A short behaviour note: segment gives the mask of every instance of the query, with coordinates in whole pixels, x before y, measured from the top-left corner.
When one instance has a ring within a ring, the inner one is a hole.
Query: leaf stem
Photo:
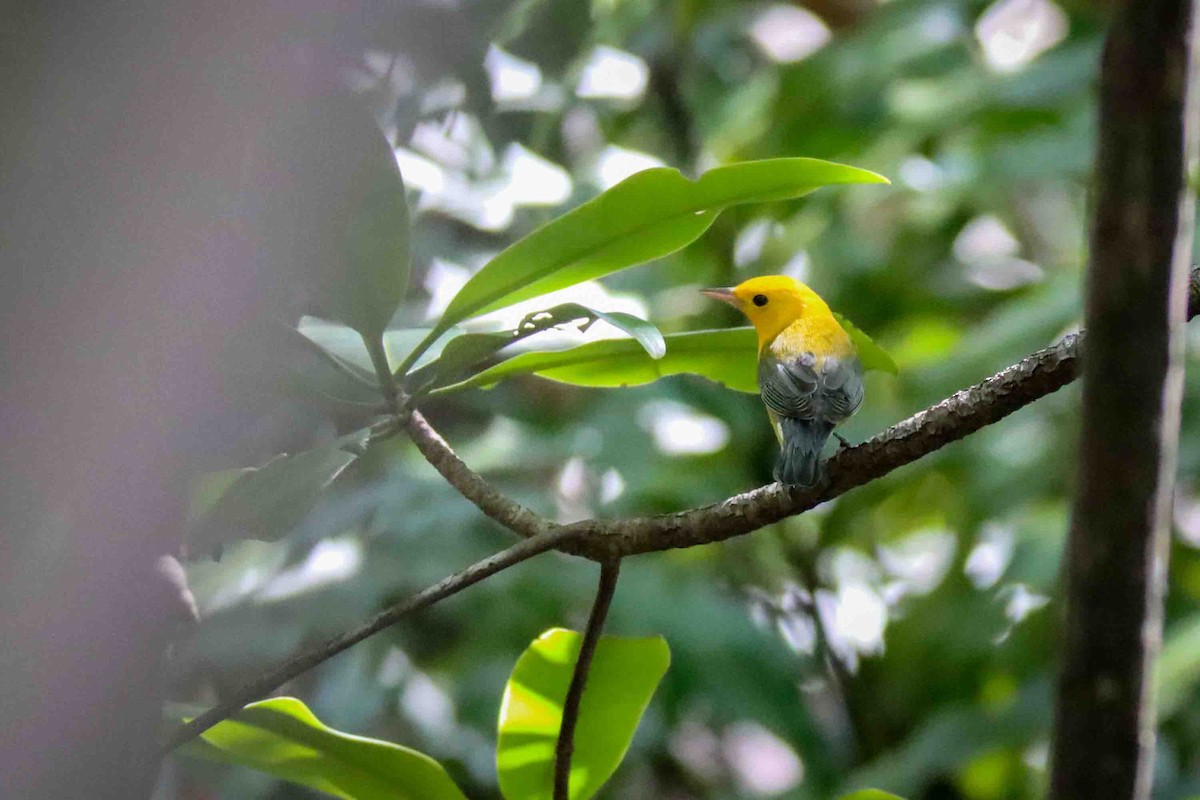
[[[449,326],[444,326],[439,323],[432,328],[429,332],[404,359],[393,374],[401,378],[405,377],[422,354],[429,349],[438,338],[448,330]]]
[[[574,748],[574,735],[589,670],[615,590],[620,568],[620,558],[615,558],[601,563],[599,584],[564,704],[556,750],[553,800],[568,800],[571,762]]]
[[[398,414],[400,407],[398,390],[391,371],[382,337],[378,336],[367,337],[364,333],[363,340],[368,351],[379,382],[379,387],[384,396],[390,411],[394,414]]]

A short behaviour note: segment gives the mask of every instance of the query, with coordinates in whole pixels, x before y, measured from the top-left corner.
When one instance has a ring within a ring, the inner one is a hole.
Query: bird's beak
[[[732,288],[709,288],[700,290],[702,294],[717,300],[727,303],[740,310],[742,307],[742,302],[734,293]]]

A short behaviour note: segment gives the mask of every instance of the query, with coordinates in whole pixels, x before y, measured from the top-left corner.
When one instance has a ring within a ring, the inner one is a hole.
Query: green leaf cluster
[[[240,713],[219,723],[183,748],[183,756],[242,765],[349,800],[405,799],[418,800],[458,800],[465,797],[440,764],[420,752],[389,742],[344,733],[325,726],[300,700],[284,696],[248,705]],[[563,705],[581,644],[580,633],[554,628],[539,636],[518,660],[505,689],[499,715],[496,761],[501,789],[507,800],[534,800],[551,797],[555,752]],[[628,638],[605,636],[599,642],[580,707],[570,782],[571,800],[587,800],[606,782],[623,759],[638,724],[670,662],[669,648],[661,637]],[[192,715],[177,714],[182,721]]]
[[[709,170],[693,182],[673,169],[658,168],[641,171],[506,248],[476,273],[456,294],[435,326],[400,366],[403,373],[446,331],[474,317],[671,254],[696,240],[712,225],[721,211],[735,205],[795,199],[829,184],[886,183],[886,178],[862,169],[809,158],[784,158],[734,164]],[[662,337],[653,334],[650,324],[624,315],[593,313],[640,340],[651,358],[660,358]],[[855,339],[869,345],[872,366],[881,362],[875,354],[883,353],[860,332]],[[563,373],[556,379],[588,386],[612,384],[571,379],[576,373]],[[694,365],[698,360],[694,351],[688,360]]]
[[[369,139],[356,173],[347,238],[347,271],[325,295],[325,306],[339,322],[305,317],[298,326],[300,348],[320,357],[320,369],[301,370],[298,388],[326,406],[367,419],[382,410],[400,388],[417,399],[493,385],[504,378],[526,375],[587,387],[635,386],[678,374],[697,375],[737,391],[755,392],[756,341],[750,329],[705,330],[663,335],[654,324],[631,315],[565,302],[530,314],[512,331],[465,333],[457,326],[473,317],[665,256],[695,241],[728,206],[795,199],[827,185],[887,182],[880,175],[857,168],[810,158],[771,159],[721,166],[691,181],[675,170],[658,168],[641,171],[526,236],[499,253],[464,284],[436,323],[427,328],[388,328],[401,300],[410,269],[409,222],[402,181],[375,136]],[[324,489],[354,461],[367,442],[365,428],[348,440],[279,458],[262,467],[207,478],[210,506],[191,527],[191,547],[203,553],[240,538],[278,540],[311,512]],[[583,330],[600,320],[628,337],[593,341],[565,350],[538,349],[536,334],[573,323]],[[862,332],[843,319],[867,367],[895,372],[893,361]],[[509,347],[532,340],[533,348],[497,361]]]
[[[866,170],[811,158],[779,158],[718,166],[692,181],[674,169],[656,168],[639,172],[505,248],[465,283],[432,326],[391,328],[408,283],[412,248],[404,186],[387,143],[372,126],[352,114],[353,141],[361,146],[342,208],[345,235],[337,259],[344,269],[325,272],[319,298],[328,320],[305,317],[289,335],[288,346],[305,366],[293,372],[293,388],[319,404],[360,418],[357,432],[310,450],[281,455],[261,466],[213,473],[199,480],[191,517],[190,544],[195,552],[215,551],[237,539],[279,540],[308,516],[336,480],[386,434],[375,415],[401,410],[398,404],[491,386],[506,378],[529,375],[578,386],[603,387],[634,386],[681,374],[696,375],[740,392],[755,392],[756,336],[749,328],[662,333],[655,324],[630,314],[565,302],[529,314],[511,331],[466,332],[459,326],[485,314],[670,255],[697,240],[729,206],[792,200],[829,185],[885,183],[886,179]],[[465,797],[440,764],[413,749],[330,730],[296,698],[278,698],[251,705],[208,731],[185,751],[190,756],[242,765],[343,798],[411,797],[426,800]],[[509,800],[533,800],[551,797],[555,745],[581,637],[570,630],[551,629],[534,641],[516,663],[501,702],[496,760],[501,790]],[[583,697],[570,778],[570,797],[591,798],[616,770],[671,659],[665,639],[605,637],[599,643]],[[570,325],[584,331],[599,321],[622,335],[561,350],[541,348],[537,334]],[[896,371],[893,361],[856,328],[844,322],[868,367]]]

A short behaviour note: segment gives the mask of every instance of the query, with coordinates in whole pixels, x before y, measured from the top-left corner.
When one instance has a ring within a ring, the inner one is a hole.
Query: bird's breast
[[[793,322],[763,348],[780,361],[791,361],[809,354],[821,363],[830,356],[841,359],[854,354],[854,348],[849,336],[831,315],[826,319],[815,317],[804,317]]]

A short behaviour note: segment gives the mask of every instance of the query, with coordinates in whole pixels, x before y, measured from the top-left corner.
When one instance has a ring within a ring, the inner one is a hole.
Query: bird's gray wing
[[[859,408],[864,398],[863,371],[860,360],[855,356],[845,358],[827,357],[821,367],[820,395],[823,414],[826,418],[836,421],[841,421],[853,415]]]
[[[820,365],[812,354],[806,353],[795,359],[781,360],[765,352],[760,359],[758,370],[758,382],[762,399],[767,407],[781,416],[799,419],[821,419],[838,422],[852,415],[861,404],[863,397],[862,367],[857,358],[826,357]]]
[[[773,354],[767,352],[762,354],[758,367],[758,381],[761,397],[765,405],[780,416],[802,419],[814,418],[814,402],[818,389],[820,377],[815,368],[815,358],[809,353],[786,362],[775,358]]]

